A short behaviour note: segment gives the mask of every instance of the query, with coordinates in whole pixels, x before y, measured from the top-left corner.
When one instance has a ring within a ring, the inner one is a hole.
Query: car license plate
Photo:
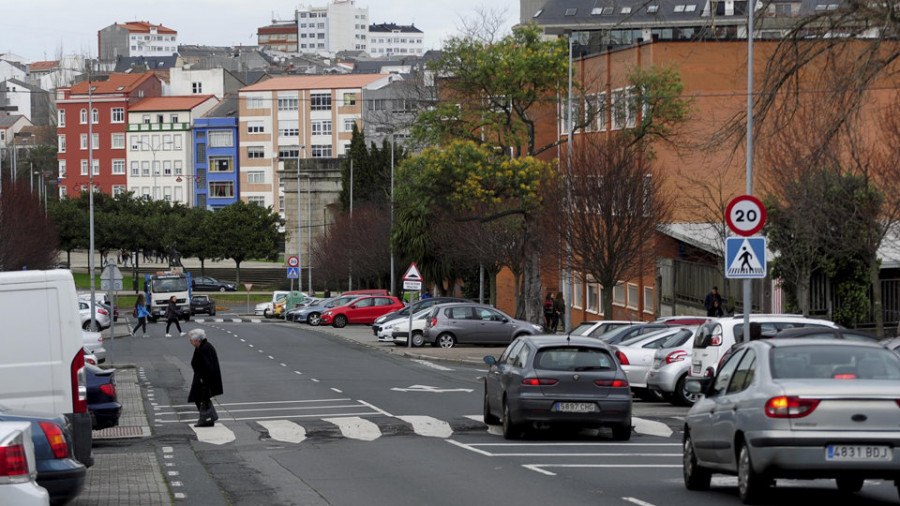
[[[884,446],[852,445],[829,445],[826,449],[826,461],[891,461],[893,457],[891,448]]]
[[[696,376],[700,375],[702,366],[702,362],[693,362],[692,365],[692,375]]]
[[[594,403],[586,403],[564,402],[557,402],[554,406],[554,411],[558,412],[575,413],[590,413],[599,411],[598,406]]]

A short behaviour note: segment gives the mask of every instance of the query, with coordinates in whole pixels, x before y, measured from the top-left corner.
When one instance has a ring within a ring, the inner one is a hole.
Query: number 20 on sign
[[[726,211],[726,222],[730,229],[735,233],[742,236],[750,236],[760,231],[764,226],[766,219],[766,211],[764,206],[760,200],[751,195],[742,195],[732,200],[728,205]]]

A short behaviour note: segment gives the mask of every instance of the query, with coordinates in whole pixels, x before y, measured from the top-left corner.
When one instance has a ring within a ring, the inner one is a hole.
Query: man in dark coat
[[[714,317],[722,316],[723,311],[722,309],[722,298],[716,286],[713,286],[710,292],[706,296],[704,302],[704,306],[707,311],[707,316]]]
[[[189,333],[189,340],[195,349],[191,361],[191,365],[194,374],[187,402],[196,402],[200,415],[195,427],[209,427],[213,426],[218,417],[212,403],[211,397],[223,394],[223,387],[220,369],[216,351],[212,344],[207,342],[204,329],[192,329]]]

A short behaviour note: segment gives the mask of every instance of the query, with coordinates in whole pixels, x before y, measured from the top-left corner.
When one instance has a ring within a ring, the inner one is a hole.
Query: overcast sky
[[[270,24],[273,19],[290,20],[297,5],[324,6],[332,0],[319,0],[301,3],[271,0],[0,0],[0,53],[14,53],[31,61],[54,60],[61,46],[64,54],[78,54],[97,55],[97,31],[114,23],[141,20],[162,25],[178,31],[178,44],[217,45],[256,45],[256,28]],[[384,23],[413,24],[425,32],[425,44],[428,49],[440,49],[442,40],[459,33],[462,19],[473,19],[479,9],[505,13],[506,29],[519,21],[519,1],[513,0],[355,0],[358,7],[369,9],[370,24]]]

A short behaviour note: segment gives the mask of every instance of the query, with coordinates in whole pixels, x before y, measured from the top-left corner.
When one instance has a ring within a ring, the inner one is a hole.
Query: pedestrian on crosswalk
[[[147,308],[144,294],[140,293],[137,298],[135,305],[133,316],[137,318],[137,323],[130,330],[132,337],[137,337],[139,328],[143,331],[143,337],[147,338],[149,335],[147,332],[146,321],[150,314]]]
[[[189,331],[189,340],[195,349],[191,361],[193,376],[191,387],[188,397],[188,402],[195,402],[200,416],[194,427],[212,427],[218,418],[217,414],[212,402],[212,397],[223,394],[223,387],[220,368],[216,350],[207,340],[203,329],[196,328]]]
[[[166,310],[166,320],[167,320],[165,337],[171,337],[170,330],[171,323],[174,323],[181,336],[185,335],[178,320],[178,309],[176,303],[176,298],[173,294],[169,299]]]

